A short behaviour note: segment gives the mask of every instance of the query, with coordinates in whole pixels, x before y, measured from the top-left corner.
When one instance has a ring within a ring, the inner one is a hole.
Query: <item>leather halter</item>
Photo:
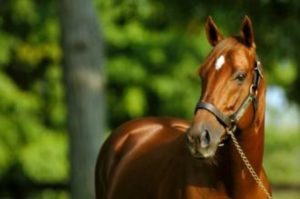
[[[235,129],[239,120],[244,114],[248,107],[251,103],[252,102],[254,106],[254,111],[256,111],[257,105],[257,92],[260,81],[260,78],[264,78],[263,77],[261,70],[261,65],[260,61],[256,58],[254,69],[254,74],[252,83],[250,87],[249,93],[248,95],[236,112],[230,115],[229,116],[224,114],[216,108],[213,104],[206,102],[201,101],[197,103],[194,114],[195,113],[200,109],[204,109],[208,111],[213,114],[224,127],[228,129]]]

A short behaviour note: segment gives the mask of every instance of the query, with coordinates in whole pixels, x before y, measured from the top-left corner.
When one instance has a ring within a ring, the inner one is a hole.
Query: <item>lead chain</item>
[[[228,130],[228,134],[230,135],[235,146],[241,158],[249,172],[255,181],[258,185],[264,192],[267,196],[268,199],[272,199],[272,197],[271,195],[266,188],[261,180],[256,173],[249,161],[242,149],[237,140],[232,130]]]

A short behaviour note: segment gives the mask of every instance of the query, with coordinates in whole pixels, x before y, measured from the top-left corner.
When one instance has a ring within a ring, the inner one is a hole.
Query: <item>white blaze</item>
[[[225,60],[224,55],[220,55],[222,56],[218,57],[215,63],[215,68],[216,70],[220,70],[225,62]]]

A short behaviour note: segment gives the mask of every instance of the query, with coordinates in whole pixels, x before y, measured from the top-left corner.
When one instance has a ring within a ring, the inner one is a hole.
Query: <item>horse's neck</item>
[[[258,111],[261,113],[258,113],[259,116],[251,127],[241,132],[237,137],[239,143],[250,163],[254,169],[259,176],[263,171],[262,163],[263,159],[264,143],[264,110],[265,106],[264,101],[264,96],[262,96],[259,101],[259,106]],[[233,193],[234,198],[244,198],[246,195],[238,195],[241,194],[250,193],[257,190],[258,186],[253,179],[241,157],[232,141],[228,147],[227,154],[230,158],[231,163],[229,163],[227,159],[223,161],[224,165],[221,165],[227,170],[228,174],[225,174],[225,180]]]
[[[251,132],[244,131],[240,134],[248,134],[248,135],[244,137],[242,135],[237,139],[245,155],[254,169],[258,175],[262,170],[263,153],[264,143],[264,132],[263,125],[257,129],[252,129]],[[241,155],[238,151],[234,143],[231,141],[229,148],[230,157],[231,161],[230,168],[230,172],[232,176],[233,182],[235,184],[239,187],[245,183],[254,182],[252,177],[247,169],[246,165],[242,160]],[[247,185],[248,189],[249,187],[248,183]],[[249,180],[247,179],[252,178]]]

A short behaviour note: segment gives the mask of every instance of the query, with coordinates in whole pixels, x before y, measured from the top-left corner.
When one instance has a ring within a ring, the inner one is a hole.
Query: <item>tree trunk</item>
[[[62,42],[64,58],[63,61],[64,75],[66,87],[68,118],[68,130],[70,134],[70,149],[71,171],[71,199],[90,199],[95,198],[94,193],[94,170],[97,156],[103,136],[100,135],[104,130],[104,115],[105,111],[104,94],[103,58],[100,33],[98,25],[96,13],[94,9],[92,0],[60,0],[60,16],[62,31]]]

